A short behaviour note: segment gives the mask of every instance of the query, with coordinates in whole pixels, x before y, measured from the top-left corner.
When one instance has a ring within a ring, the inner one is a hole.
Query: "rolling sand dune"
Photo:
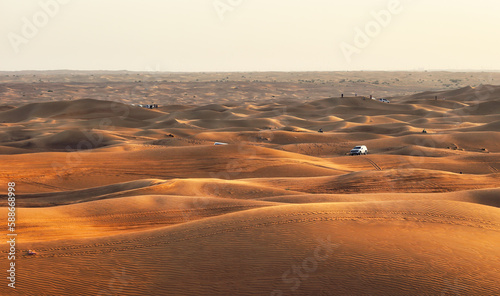
[[[111,288],[119,288],[122,295],[153,294],[165,289],[176,295],[198,295],[206,293],[219,295],[240,294],[270,295],[275,294],[331,295],[364,294],[369,291],[370,295],[438,295],[454,289],[465,295],[493,295],[500,292],[496,284],[500,222],[497,208],[458,202],[445,202],[397,201],[383,202],[334,203],[278,206],[249,210],[157,229],[98,238],[78,239],[21,244],[36,248],[41,253],[35,258],[23,258],[23,267],[30,270],[31,286],[36,290],[26,291],[26,295],[36,295],[41,288],[49,294],[61,291],[78,291],[83,294],[96,294]],[[46,286],[42,280],[33,282],[33,278],[43,278],[50,264],[52,285]],[[78,280],[65,280],[68,274],[78,275]],[[21,281],[28,280],[27,275],[19,275]]]
[[[255,82],[227,74],[195,75],[165,74],[165,82],[136,98],[108,100],[112,94],[136,89],[138,76],[145,81],[152,78],[146,74],[122,77],[115,73],[101,73],[91,79],[82,75],[80,83],[69,83],[56,74],[47,74],[54,82],[37,84],[35,88],[50,87],[52,96],[36,97],[29,77],[4,77],[0,89],[4,98],[0,107],[0,191],[7,192],[7,182],[16,182],[17,280],[16,295],[453,295],[500,295],[498,280],[500,262],[500,87],[491,85],[450,89],[424,83],[429,91],[417,93],[422,88],[420,80],[410,87],[379,85],[380,95],[389,99],[390,104],[370,99],[370,92],[354,96],[358,89],[345,86],[343,99],[324,85],[348,83],[337,79],[305,84],[302,74],[295,77],[301,82],[286,82],[281,73],[253,74]],[[357,145],[367,145],[368,155],[350,156],[348,151]],[[150,110],[132,105],[143,103],[141,97],[161,106]],[[0,261],[7,267],[7,248],[1,249]],[[0,295],[10,295],[7,285],[0,285]],[[15,104],[18,91],[24,94],[23,104]],[[0,215],[7,218],[8,210],[4,203]],[[38,255],[28,255],[27,250],[36,250]],[[188,79],[201,79],[195,86]]]
[[[396,193],[380,193],[346,194],[310,194],[292,195],[276,196],[264,198],[260,198],[259,200],[293,204],[300,203],[355,202],[381,201],[404,200],[434,200],[432,201],[441,200],[460,201],[486,205],[500,208],[500,189],[496,188],[494,189],[488,189],[464,191],[448,193],[408,193],[404,194]]]
[[[486,175],[467,175],[445,172],[419,169],[379,170],[374,171],[367,171],[355,172],[339,176],[329,177],[276,178],[269,180],[254,180],[269,186],[274,186],[290,190],[297,191],[301,190],[310,193],[325,193],[336,192],[345,193],[368,192],[385,192],[389,191],[400,192],[443,192],[474,189],[479,188],[493,188],[497,186],[500,175],[498,173]]]
[[[168,225],[177,224],[213,216],[260,207],[276,205],[278,203],[249,200],[239,200],[222,198],[202,197],[192,197],[168,195],[142,195],[85,202],[81,204],[43,208],[24,208],[17,212],[22,221],[17,225],[19,229],[18,235],[23,237],[22,241],[44,241],[92,237],[97,236],[108,236],[114,234],[162,227]],[[3,207],[2,211],[7,215],[7,211]]]

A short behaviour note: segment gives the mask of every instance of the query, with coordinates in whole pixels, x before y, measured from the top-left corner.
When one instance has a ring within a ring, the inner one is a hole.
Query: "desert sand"
[[[7,182],[16,182],[17,282],[15,291],[0,284],[0,295],[500,295],[500,86],[478,83],[484,80],[500,84],[498,73],[407,72],[403,73],[266,73],[158,74],[144,73],[25,72],[2,74],[0,110],[0,191],[7,192]],[[347,154],[355,145],[367,145],[369,155],[351,156]],[[0,260],[7,267],[8,245],[3,244]],[[136,104],[159,103],[158,109],[145,109]],[[370,95],[390,99],[390,104],[370,99]],[[0,216],[7,217],[7,206],[1,205]],[[27,250],[36,250],[37,255],[28,255]]]

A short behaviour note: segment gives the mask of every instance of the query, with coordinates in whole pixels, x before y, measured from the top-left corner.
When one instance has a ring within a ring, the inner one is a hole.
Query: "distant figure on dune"
[[[373,99],[373,95],[370,95],[370,99]]]
[[[426,129],[424,128],[422,132],[423,133],[427,133]]]
[[[341,98],[345,97],[344,96],[343,92],[341,95]]]
[[[323,131],[321,127],[318,131],[319,133],[323,133]]]

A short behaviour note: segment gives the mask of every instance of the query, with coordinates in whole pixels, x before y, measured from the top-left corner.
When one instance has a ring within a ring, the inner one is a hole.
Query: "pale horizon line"
[[[106,72],[121,72],[144,73],[309,73],[313,72],[322,73],[355,72],[442,72],[465,73],[477,72],[478,73],[484,72],[485,73],[500,73],[500,69],[420,69],[398,70],[294,70],[290,71],[286,70],[264,70],[260,71],[254,70],[221,71],[214,70],[208,71],[174,71],[152,70],[129,70],[123,69],[119,70],[99,69],[86,70],[80,69],[48,69],[40,70],[28,69],[26,70],[0,70],[0,73],[10,73],[33,72]]]

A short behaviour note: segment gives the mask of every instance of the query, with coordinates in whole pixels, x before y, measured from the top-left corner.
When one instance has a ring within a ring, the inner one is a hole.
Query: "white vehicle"
[[[350,155],[366,155],[368,154],[368,150],[366,146],[364,145],[359,145],[355,147],[350,151]]]
[[[386,103],[390,103],[390,101],[386,99],[382,99],[382,98],[378,100],[381,102]]]

